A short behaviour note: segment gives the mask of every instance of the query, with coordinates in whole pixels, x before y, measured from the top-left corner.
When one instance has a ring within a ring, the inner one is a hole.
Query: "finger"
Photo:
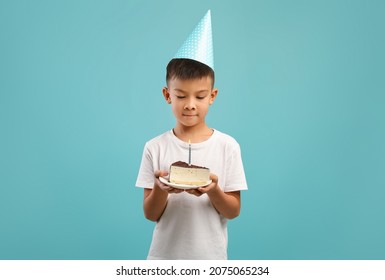
[[[203,194],[197,189],[189,189],[191,190],[186,190],[186,192],[189,192],[187,193],[192,194],[196,196],[200,196]]]
[[[194,193],[195,195],[199,197],[200,196],[204,193],[200,192],[197,188]]]
[[[174,188],[170,188],[169,193],[180,193],[184,191],[184,190]]]
[[[218,178],[215,174],[211,173],[210,174],[210,179],[211,179],[213,183],[217,183],[218,182]]]
[[[203,193],[208,193],[210,192],[217,187],[217,181],[216,183],[217,178],[214,178],[217,176],[215,175],[212,177],[211,177],[213,181],[209,184],[209,185],[198,188],[199,191]]]
[[[169,192],[170,191],[170,187],[169,187],[166,185],[160,182],[158,186],[164,191]]]
[[[198,188],[198,189],[201,193],[205,193],[206,192],[206,188],[202,187]]]
[[[198,191],[202,193],[206,193],[211,192],[209,191],[213,188],[209,186],[206,187],[202,187],[198,188]]]
[[[157,170],[156,170],[154,174],[154,175],[156,178],[163,177],[167,176],[168,174],[168,172],[167,171]]]
[[[170,189],[168,188],[170,187],[160,181],[158,176],[157,178],[156,176],[155,181],[156,185],[158,185],[161,189],[166,190]]]

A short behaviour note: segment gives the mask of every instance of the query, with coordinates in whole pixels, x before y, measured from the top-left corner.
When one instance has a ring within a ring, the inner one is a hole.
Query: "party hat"
[[[209,9],[208,11],[198,24],[193,31],[180,48],[174,58],[186,58],[195,60],[205,64],[214,69],[213,45],[212,36],[211,17],[211,13]]]

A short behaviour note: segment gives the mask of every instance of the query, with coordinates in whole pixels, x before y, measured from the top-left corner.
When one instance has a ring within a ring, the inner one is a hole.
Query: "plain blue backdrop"
[[[385,1],[363,0],[291,1],[278,0],[266,1],[89,1],[10,1],[0,0],[0,259],[145,259],[149,247],[154,224],[144,218],[142,211],[142,190],[134,187],[144,142],[174,126],[174,119],[170,108],[163,99],[161,89],[165,84],[165,66],[205,13],[211,8],[218,97],[207,118],[208,125],[234,136],[241,146],[249,190],[242,193],[242,213],[238,218],[229,222],[229,259],[385,259],[385,69]]]

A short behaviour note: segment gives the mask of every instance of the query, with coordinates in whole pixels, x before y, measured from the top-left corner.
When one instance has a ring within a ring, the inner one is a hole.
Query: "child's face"
[[[178,123],[184,126],[190,127],[205,123],[205,118],[208,112],[210,106],[214,101],[218,91],[217,89],[212,89],[212,82],[210,77],[205,77],[201,79],[184,80],[176,79],[171,79],[168,83],[168,88],[163,88],[163,93],[167,102],[172,105],[172,110],[176,118]]]

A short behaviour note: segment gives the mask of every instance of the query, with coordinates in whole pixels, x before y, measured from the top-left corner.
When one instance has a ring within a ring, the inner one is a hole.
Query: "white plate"
[[[201,187],[203,187],[208,185],[213,181],[211,180],[201,185],[192,185],[178,184],[169,182],[167,178],[161,177],[159,177],[159,180],[163,183],[169,186],[180,189],[195,189]]]

